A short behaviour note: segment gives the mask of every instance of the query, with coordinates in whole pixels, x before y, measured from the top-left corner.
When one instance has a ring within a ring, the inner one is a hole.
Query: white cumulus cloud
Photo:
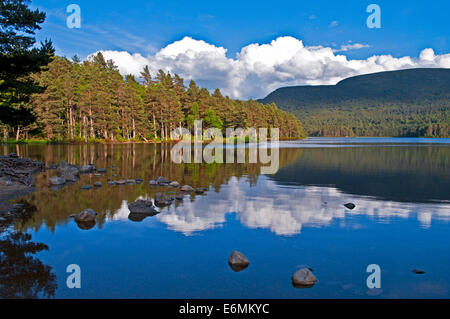
[[[302,40],[287,36],[278,38],[267,44],[260,44],[256,43],[243,47],[239,53],[233,58],[228,57],[226,48],[218,46],[188,37],[170,44],[153,55],[144,56],[140,54],[134,54],[124,51],[101,51],[107,59],[114,60],[122,74],[133,74],[138,76],[144,66],[148,65],[154,74],[160,69],[173,73],[177,73],[186,80],[193,79],[201,85],[211,90],[218,88],[225,94],[233,98],[247,99],[252,98],[261,98],[279,87],[297,85],[312,85],[335,84],[346,77],[377,72],[422,67],[437,67],[450,68],[450,54],[438,55],[430,48],[424,49],[417,58],[407,56],[398,58],[390,55],[380,55],[372,56],[366,59],[349,59],[344,55],[337,53],[355,49],[359,49],[368,46],[364,44],[350,44],[344,45],[337,51],[330,47],[316,46],[305,46]]]

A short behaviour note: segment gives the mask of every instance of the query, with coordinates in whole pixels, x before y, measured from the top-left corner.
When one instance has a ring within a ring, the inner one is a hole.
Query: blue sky
[[[369,44],[371,47],[362,51],[350,53],[357,57],[371,54],[416,55],[425,47],[433,47],[437,54],[450,52],[450,23],[447,18],[450,7],[449,1],[327,1],[323,0],[309,1],[154,1],[81,0],[70,2],[57,0],[32,1],[32,5],[40,8],[48,13],[48,18],[38,35],[39,39],[52,38],[59,54],[72,55],[76,53],[83,56],[101,49],[125,50],[147,54],[187,35],[229,49],[229,54],[233,55],[244,46],[254,42],[265,43],[281,35],[290,35],[303,40],[309,45],[338,45],[350,41]],[[82,11],[82,29],[67,29],[65,22],[66,15],[65,8],[72,3],[78,4]],[[366,25],[367,16],[366,8],[371,2],[380,5],[382,14],[382,29],[369,29]],[[338,25],[332,28],[328,27],[332,21],[337,21]]]
[[[409,56],[418,57],[423,49],[431,47],[436,55],[450,53],[450,24],[447,17],[450,10],[450,1],[363,1],[359,0],[337,1],[318,0],[312,1],[176,1],[159,1],[75,0],[71,2],[56,0],[32,1],[32,7],[37,7],[47,12],[47,20],[36,37],[40,40],[47,38],[52,39],[59,55],[72,56],[76,54],[83,58],[92,53],[101,50],[127,51],[132,54],[138,53],[145,57],[154,54],[164,47],[187,36],[227,49],[226,56],[234,59],[242,48],[254,43],[268,43],[281,36],[290,36],[303,41],[304,46],[320,46],[337,49],[343,45],[358,43],[365,45],[360,49],[341,52],[349,59],[366,59],[371,56],[388,54],[397,57]],[[82,29],[69,29],[66,25],[66,7],[73,2],[81,7]],[[369,15],[365,10],[370,3],[377,3],[381,8],[382,29],[369,29],[366,25],[366,20]]]

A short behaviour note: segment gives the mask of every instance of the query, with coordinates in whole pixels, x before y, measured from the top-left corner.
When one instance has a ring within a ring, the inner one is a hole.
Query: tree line
[[[142,69],[139,79],[132,75],[122,76],[112,60],[106,60],[100,52],[82,63],[76,56],[71,60],[64,57],[54,56],[45,70],[31,75],[32,80],[46,90],[32,95],[30,101],[22,106],[32,113],[33,117],[18,117],[4,126],[4,139],[12,134],[16,140],[33,137],[51,140],[63,140],[85,142],[100,139],[107,141],[136,141],[169,140],[171,131],[179,127],[192,128],[195,120],[203,120],[203,128],[215,127],[220,129],[241,127],[246,128],[251,127],[280,128],[280,138],[297,138],[305,136],[301,123],[292,115],[277,108],[275,104],[264,105],[253,100],[245,101],[235,100],[225,97],[217,88],[212,94],[205,88],[200,88],[192,79],[187,88],[183,79],[176,74],[167,73],[161,70],[153,76],[148,66]]]

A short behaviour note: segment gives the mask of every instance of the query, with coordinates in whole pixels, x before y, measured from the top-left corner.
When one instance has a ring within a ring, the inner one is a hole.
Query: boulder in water
[[[171,181],[173,182],[169,183],[169,186],[172,187],[176,188],[180,186],[180,184],[176,181]]]
[[[96,217],[98,214],[94,211],[91,209],[87,209],[83,211],[76,215],[75,216],[74,218],[76,222],[90,222],[95,221]]]
[[[194,190],[191,186],[187,185],[185,185],[181,187],[180,190],[180,191],[185,192],[193,192]]]
[[[313,286],[314,286],[317,281],[317,279],[310,269],[306,268],[301,268],[293,274],[292,279],[292,283],[294,287],[299,288],[309,288]]]
[[[233,271],[237,272],[241,271],[245,269],[249,266],[249,261],[246,256],[242,253],[238,251],[233,251],[230,255],[228,259],[228,263],[230,267],[231,267]]]
[[[171,202],[169,196],[163,193],[156,193],[155,196],[155,205],[159,207],[162,207],[170,205]]]

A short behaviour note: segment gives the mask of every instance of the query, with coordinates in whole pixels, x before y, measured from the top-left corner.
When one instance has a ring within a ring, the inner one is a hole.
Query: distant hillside
[[[336,85],[326,86],[307,86],[287,87],[278,89],[259,101],[266,104],[275,102],[279,108],[292,112],[299,118],[310,135],[315,136],[433,136],[448,137],[450,132],[450,69],[428,69],[422,68],[378,73],[353,77],[343,80]]]

